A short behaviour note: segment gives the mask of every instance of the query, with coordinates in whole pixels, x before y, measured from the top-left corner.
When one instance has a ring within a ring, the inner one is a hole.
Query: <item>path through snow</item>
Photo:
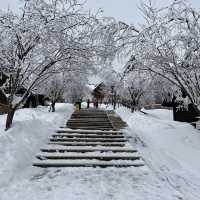
[[[165,182],[157,179],[151,171],[145,167],[141,168],[126,168],[122,169],[118,168],[94,169],[80,168],[52,169],[50,170],[40,169],[30,176],[22,180],[18,180],[11,184],[9,188],[5,188],[0,191],[2,200],[10,200],[11,195],[13,200],[53,200],[63,199],[78,200],[125,200],[153,200],[167,200],[178,199],[179,194],[172,190]]]

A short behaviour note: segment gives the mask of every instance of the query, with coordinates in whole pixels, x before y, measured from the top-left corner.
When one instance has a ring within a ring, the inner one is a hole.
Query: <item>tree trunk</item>
[[[113,109],[115,110],[116,108],[116,101],[114,101]]]
[[[52,108],[52,112],[55,112],[55,103],[57,102],[52,102],[51,106]]]
[[[131,112],[133,113],[135,111],[135,107],[136,103],[135,104],[135,99],[132,99],[130,104]]]
[[[131,105],[131,111],[133,114],[134,110],[135,110],[133,105]]]
[[[5,127],[6,132],[10,127],[11,129],[11,127],[13,120],[13,119],[16,109],[13,109],[13,108],[9,110],[7,115],[6,124],[6,129]]]

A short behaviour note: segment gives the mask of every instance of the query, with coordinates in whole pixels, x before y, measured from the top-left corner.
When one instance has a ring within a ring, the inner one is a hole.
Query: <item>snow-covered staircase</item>
[[[97,130],[113,130],[113,128],[112,124],[108,118],[107,114],[106,112],[102,110],[86,109],[78,112],[74,112],[72,115],[70,120],[68,120],[67,125],[67,127],[72,129],[76,129]]]
[[[41,149],[41,151],[36,157],[37,160],[33,163],[34,166],[41,167],[106,167],[110,166],[119,167],[126,167],[133,166],[137,167],[145,165],[144,164],[136,149],[132,148],[128,141],[123,132],[115,130],[105,111],[99,110],[87,109],[89,110],[82,110],[79,112],[74,112],[71,117],[71,119],[66,123],[67,127],[62,127],[54,134],[50,137],[47,145]]]

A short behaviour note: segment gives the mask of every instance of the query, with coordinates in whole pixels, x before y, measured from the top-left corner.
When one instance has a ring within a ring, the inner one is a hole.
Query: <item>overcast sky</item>
[[[86,9],[95,12],[100,8],[104,11],[103,16],[113,17],[117,19],[118,20],[123,21],[129,24],[132,24],[136,25],[140,23],[142,23],[143,19],[140,11],[138,7],[140,6],[140,0],[88,0],[87,4],[86,5]],[[19,10],[19,4],[20,0],[0,0],[0,8],[5,10],[9,8],[15,10],[15,11]],[[126,62],[128,58],[125,58],[120,60],[116,60],[113,65],[115,66],[115,70],[120,71]],[[153,2],[156,6],[167,5],[172,0],[153,0]],[[192,6],[196,8],[200,8],[200,0],[188,0],[191,4]]]
[[[136,24],[142,22],[142,17],[140,12],[138,8],[140,4],[140,0],[88,0],[88,2],[86,6],[87,9],[90,9],[95,12],[99,9],[97,8],[101,8],[104,10],[104,14],[105,16],[114,17],[118,20],[124,21],[124,22],[132,24]],[[17,11],[19,7],[19,0],[0,0],[0,8],[2,9],[6,9],[9,7]],[[157,5],[164,5],[170,2],[170,0],[153,0],[154,4]],[[189,0],[193,7],[198,8],[200,8],[200,0]]]

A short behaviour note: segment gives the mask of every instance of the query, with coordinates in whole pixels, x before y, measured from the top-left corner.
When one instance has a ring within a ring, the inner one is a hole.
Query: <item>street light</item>
[[[114,86],[112,84],[111,89],[111,103],[113,106],[114,99],[113,98]]]
[[[114,89],[115,87],[113,84],[111,87],[112,101],[113,108],[115,111],[116,107],[116,95],[117,97],[116,92]]]

